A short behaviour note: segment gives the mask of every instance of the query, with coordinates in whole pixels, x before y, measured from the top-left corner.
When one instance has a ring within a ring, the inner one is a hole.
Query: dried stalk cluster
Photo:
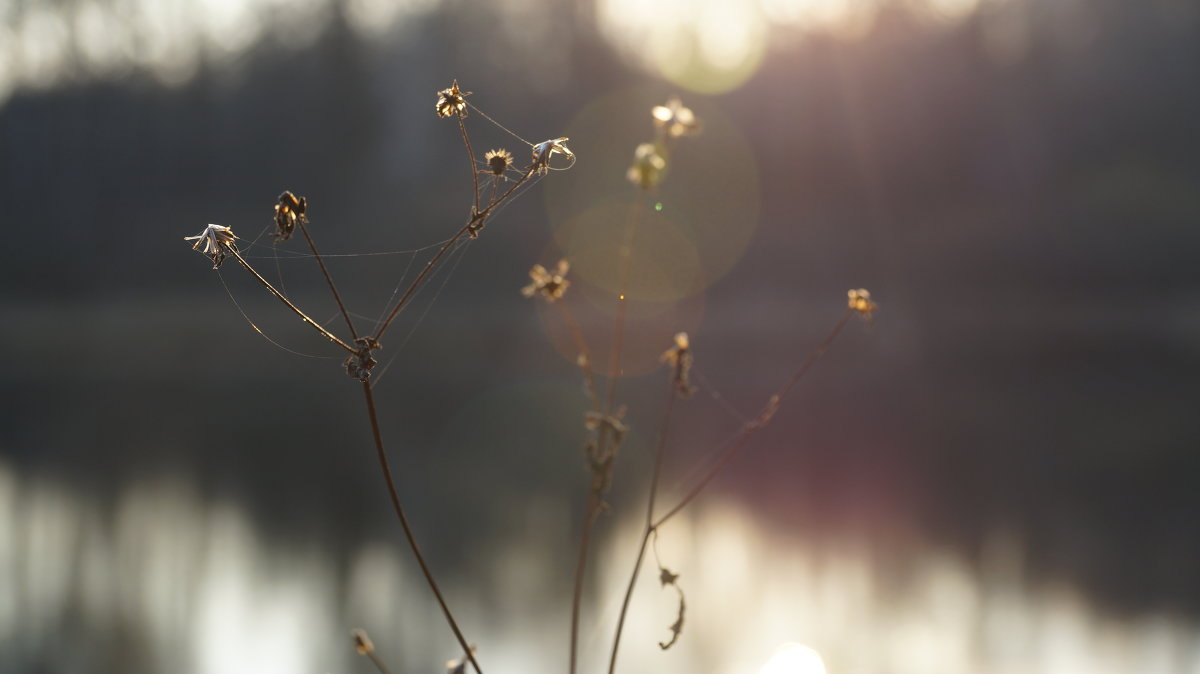
[[[455,247],[477,239],[495,210],[521,193],[519,189],[555,170],[570,168],[576,158],[562,137],[529,144],[473,106],[457,82],[436,94],[435,111],[438,117],[456,120],[467,153],[474,187],[468,219],[437,250],[402,294],[391,301],[372,332],[359,332],[309,230],[309,201],[285,190],[274,203],[274,241],[287,242],[298,229],[322,272],[347,330],[340,335],[316,321],[259,273],[241,253],[231,227],[209,224],[199,235],[184,237],[218,269],[231,257],[273,296],[327,340],[347,353],[343,365],[350,378],[359,381],[382,475],[406,539],[464,655],[445,664],[450,674],[463,674],[468,665],[481,674],[474,646],[466,640],[415,540],[392,475],[374,401],[372,375],[386,331]],[[618,265],[619,286],[603,395],[597,386],[589,343],[567,304],[569,261],[561,259],[551,270],[536,263],[529,272],[531,282],[520,291],[527,297],[539,297],[557,308],[571,333],[590,406],[583,417],[584,455],[590,478],[575,574],[571,619],[569,672],[576,672],[579,619],[591,536],[599,514],[607,510],[606,497],[612,484],[616,459],[629,430],[625,405],[616,403],[629,291],[630,263],[639,225],[641,197],[654,194],[668,174],[672,149],[679,140],[700,132],[700,121],[677,97],[651,110],[655,139],[638,145],[626,176],[637,192],[623,236]],[[658,433],[641,541],[614,634],[608,670],[614,672],[626,614],[647,547],[652,542],[662,588],[673,587],[678,597],[677,620],[669,627],[670,639],[658,643],[664,651],[679,641],[684,625],[685,601],[679,574],[670,570],[659,559],[656,543],[662,527],[699,495],[733,457],[742,452],[751,436],[770,421],[786,396],[829,347],[854,314],[870,321],[878,307],[865,289],[849,290],[847,311],[780,390],[769,396],[760,413],[742,426],[741,432],[683,497],[659,515],[656,500],[675,404],[699,389],[690,378],[695,358],[689,336],[681,331],[659,359],[668,369],[667,399]],[[476,157],[465,122],[471,109],[530,147],[526,167],[515,168],[514,155],[503,147],[487,151],[481,160]],[[353,630],[355,652],[368,657],[383,674],[388,673],[365,630]],[[480,175],[491,177],[491,190],[481,189]],[[551,166],[560,155],[566,161],[564,166]]]

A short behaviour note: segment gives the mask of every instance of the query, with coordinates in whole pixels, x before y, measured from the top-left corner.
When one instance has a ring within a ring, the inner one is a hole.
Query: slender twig
[[[231,255],[274,296],[282,302],[302,319],[306,323],[310,325],[325,337],[335,344],[354,354],[356,350],[310,317],[273,286],[242,257],[239,252],[231,246],[223,245],[224,250]]]
[[[582,362],[580,366],[584,373],[585,381],[585,386],[595,412],[600,413],[601,409],[593,374],[591,354],[581,329],[564,298],[553,303],[559,307],[565,322],[579,351]]]
[[[575,673],[578,644],[578,632],[583,586],[582,579],[584,574],[593,526],[600,509],[600,497],[594,490],[590,490],[577,558],[573,591],[573,598],[571,622],[570,655],[570,672]]]
[[[480,205],[479,197],[480,193],[478,181],[478,172],[475,162],[475,157],[466,127],[464,121],[464,114],[459,114],[457,119],[466,150],[467,150],[473,183],[473,213],[478,212]]]
[[[389,670],[378,656],[373,652],[367,652],[367,656],[377,668],[381,674],[391,674]]]
[[[612,647],[608,672],[614,674],[621,636],[631,598],[639,575],[648,541],[652,533],[656,532],[653,522],[654,509],[661,470],[666,451],[673,409],[678,398],[680,388],[673,379],[669,384],[670,391],[658,437],[654,466],[652,471],[644,529],[639,549],[626,590],[619,615]]]
[[[622,350],[633,242],[638,222],[640,200],[635,200],[631,207],[630,218],[625,231],[620,253],[619,289],[610,356],[604,410],[605,416],[611,416],[614,408],[617,380],[620,374],[620,362]],[[599,509],[602,502],[593,485],[589,498],[587,514],[585,518],[574,582],[570,647],[570,674],[575,674],[577,659],[578,625],[582,602],[582,593],[588,544]],[[608,440],[611,434],[606,432],[607,426],[602,426],[599,434],[597,455],[606,457],[608,450]]]
[[[752,435],[768,423],[784,398],[829,348],[851,318],[856,312],[851,308],[840,319],[825,339],[816,347],[783,387],[772,397],[757,418],[744,426],[741,434],[730,448],[726,450],[694,487],[674,506],[652,523],[651,528],[656,530],[685,507],[700,494],[707,485],[717,476],[730,460],[742,451]]]
[[[629,279],[631,267],[633,242],[636,234],[641,203],[640,199],[636,199],[631,207],[630,218],[624,234],[624,239],[620,250],[621,262],[619,281],[619,290],[610,357],[606,401],[606,412],[611,414],[615,400],[616,382],[621,373],[620,364],[623,347],[624,326],[627,312]]]
[[[489,203],[489,207],[495,203],[498,191],[498,187],[502,176],[496,175],[493,178],[493,187]]]
[[[426,279],[431,272],[451,248],[478,223],[482,222],[521,185],[527,181],[534,173],[536,166],[532,163],[521,177],[497,199],[487,207],[481,210],[476,210],[466,224],[444,243],[437,253],[430,260],[410,285],[402,297],[398,300],[389,314],[376,331],[374,339],[379,341],[399,313],[413,297],[416,291]]]
[[[461,631],[450,610],[417,544],[398,495],[383,442],[371,386],[368,382],[362,382],[363,391],[379,462],[395,512],[401,524],[408,543],[428,584],[441,608],[448,623],[477,673],[482,674],[471,648]]]
[[[298,221],[299,227],[311,250],[319,266],[338,307],[349,329],[352,339],[357,340],[358,336],[350,315],[334,282],[331,275],[326,266],[307,228],[304,217],[300,217]]]

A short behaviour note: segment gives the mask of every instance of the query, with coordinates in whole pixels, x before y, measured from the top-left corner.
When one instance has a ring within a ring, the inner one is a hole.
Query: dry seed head
[[[381,348],[381,343],[373,337],[366,336],[355,339],[355,352],[346,358],[343,364],[348,375],[357,380],[364,383],[368,382],[371,375],[371,370],[379,363],[373,356],[374,351]]]
[[[689,375],[693,360],[693,356],[690,350],[689,338],[686,332],[681,332],[676,334],[674,339],[675,345],[661,355],[660,361],[671,367],[671,378],[674,382],[679,394],[683,397],[688,397],[692,394],[694,389],[690,384]]]
[[[652,114],[656,127],[670,138],[676,138],[697,133],[700,128],[700,124],[691,109],[684,107],[678,97],[673,97],[664,105],[652,107]]]
[[[237,251],[235,242],[237,238],[228,227],[212,224],[208,224],[200,234],[194,236],[184,237],[185,241],[196,241],[191,248],[209,257],[213,264],[213,269],[218,269],[226,258],[228,250]]]
[[[452,116],[457,114],[460,118],[466,116],[467,106],[465,99],[472,92],[461,92],[456,79],[450,88],[442,90],[438,94],[438,99],[435,105],[435,109],[438,117],[444,118]]]
[[[360,655],[368,655],[374,651],[374,647],[373,643],[366,632],[362,628],[357,628],[352,631],[352,637],[356,652]]]
[[[861,289],[852,289],[848,291],[848,306],[863,318],[868,320],[872,318],[874,312],[878,309],[878,305],[870,299],[870,294],[868,290],[859,288]]]
[[[555,154],[562,154],[571,160],[571,164],[561,170],[571,167],[574,163],[576,158],[574,154],[564,143],[570,138],[564,137],[543,141],[533,146],[532,153],[532,168],[541,175],[552,169],[549,165],[550,158]]]
[[[535,264],[528,273],[533,282],[521,289],[522,294],[526,297],[532,297],[536,294],[540,294],[548,302],[552,302],[563,297],[570,284],[565,277],[569,270],[569,263],[565,258],[558,262],[554,274],[539,264]]]
[[[634,160],[625,177],[635,185],[644,189],[649,189],[658,185],[662,180],[667,165],[666,161],[660,153],[657,145],[653,143],[643,143],[636,148]]]
[[[302,221],[307,223],[306,212],[306,199],[302,197],[297,197],[289,191],[285,191],[278,197],[278,201],[274,208],[274,220],[277,230],[270,235],[279,241],[286,241],[291,237],[298,222]]]
[[[669,585],[675,585],[679,577],[679,574],[673,573],[665,567],[660,567],[660,575],[659,579],[662,587]]]
[[[512,166],[513,162],[513,158],[510,152],[502,148],[490,150],[485,153],[485,159],[490,173],[496,176],[502,176],[508,168]]]
[[[672,634],[670,641],[657,643],[663,651],[670,649],[678,640],[683,630],[686,608],[685,596],[682,589],[678,583],[679,574],[672,572],[660,563],[659,568],[660,574],[659,578],[662,588],[669,586],[675,587],[679,600],[676,621],[668,628]]]

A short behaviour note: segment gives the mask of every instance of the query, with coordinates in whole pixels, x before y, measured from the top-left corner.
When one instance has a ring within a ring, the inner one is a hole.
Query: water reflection
[[[52,483],[23,477],[0,465],[0,669],[6,671],[57,670],[197,673],[368,671],[349,648],[349,629],[365,625],[396,671],[435,671],[439,662],[454,654],[454,645],[405,553],[390,542],[365,541],[348,553],[346,566],[321,540],[306,546],[270,544],[231,503],[203,501],[183,482],[166,478],[134,485],[110,511]],[[680,573],[688,600],[688,618],[680,644],[664,655],[656,645],[674,619],[675,598],[649,579],[634,596],[621,662],[622,672],[703,671],[721,674],[817,672],[822,660],[830,674],[1035,674],[1200,672],[1196,626],[1162,616],[1125,620],[1103,614],[1067,587],[1030,587],[1022,577],[1022,553],[1014,538],[995,536],[977,572],[952,555],[929,549],[908,560],[880,556],[864,541],[809,546],[783,542],[755,525],[752,515],[735,507],[710,505],[665,530],[657,548],[663,562]],[[546,583],[557,563],[543,541],[527,540],[488,553],[495,561],[489,577],[447,583],[451,602],[494,671],[557,672],[565,658],[565,590]],[[639,525],[636,518],[612,528],[595,588],[596,610],[583,631],[583,663],[603,663]],[[814,650],[778,646],[799,640]]]

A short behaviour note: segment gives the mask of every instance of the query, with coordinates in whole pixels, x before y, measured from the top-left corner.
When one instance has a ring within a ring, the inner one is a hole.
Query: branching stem
[[[695,499],[732,459],[743,450],[751,436],[767,424],[784,398],[826,352],[856,312],[851,308],[841,317],[827,337],[816,347],[783,387],[773,396],[756,419],[744,425],[742,432],[732,446],[723,453],[717,461],[692,489],[674,506],[652,523],[651,529],[656,530]]]
[[[229,253],[274,296],[301,318],[303,322],[307,323],[332,342],[353,354],[356,350],[310,317],[273,286],[259,273],[231,246],[222,244],[225,251]]]
[[[347,325],[353,339],[357,340],[358,334],[354,326],[349,313],[326,265],[316,246],[314,241],[309,232],[305,223],[305,218],[301,217],[298,221],[299,226],[319,266],[341,314]]]
[[[451,248],[478,223],[481,223],[521,185],[525,183],[533,174],[535,170],[535,165],[531,164],[519,180],[514,181],[513,185],[487,207],[481,210],[476,209],[467,223],[450,238],[429,261],[394,306],[384,321],[377,330],[374,336],[375,340],[380,341],[383,335],[399,313],[413,297],[419,288],[437,265]]]
[[[614,674],[620,641],[632,594],[638,578],[649,539],[654,532],[653,515],[661,469],[665,455],[673,410],[679,395],[679,387],[673,379],[669,384],[670,391],[659,433],[649,491],[644,530],[638,552],[625,593],[617,624],[610,657],[608,672]]]

